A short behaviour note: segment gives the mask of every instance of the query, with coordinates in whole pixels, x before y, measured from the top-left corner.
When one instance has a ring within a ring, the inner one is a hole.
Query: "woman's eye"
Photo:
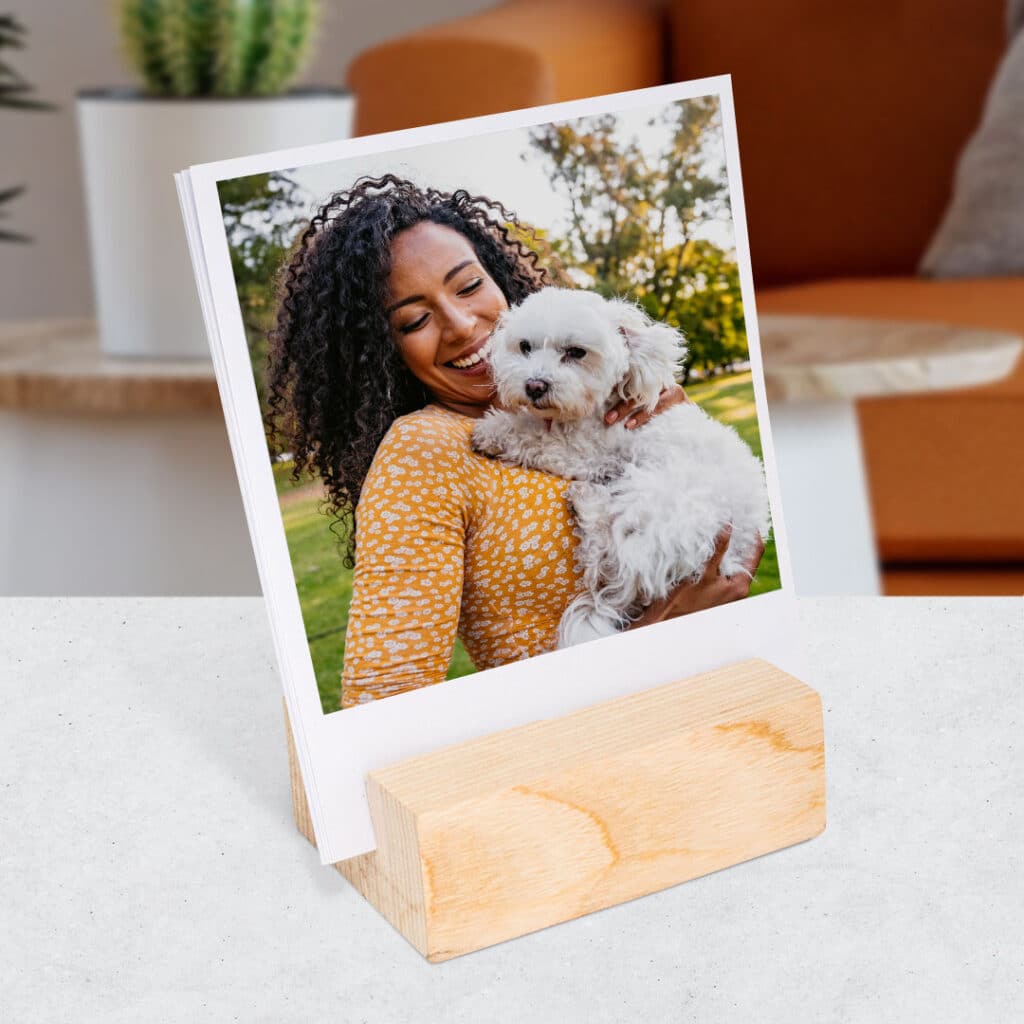
[[[483,281],[482,277],[475,279],[457,293],[461,296],[470,294],[476,290],[482,285]]]
[[[578,347],[572,347],[567,349],[565,353],[566,358],[573,360],[582,360],[586,355],[586,350]]]
[[[531,346],[530,341],[522,340],[519,347],[522,354],[526,355],[531,352]]]
[[[428,314],[423,314],[420,318],[410,323],[400,327],[400,332],[403,334],[408,334],[418,329],[424,325],[428,318]]]

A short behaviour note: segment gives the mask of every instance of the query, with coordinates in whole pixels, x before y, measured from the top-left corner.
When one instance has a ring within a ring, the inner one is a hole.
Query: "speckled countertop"
[[[0,659],[5,675],[0,799],[3,824],[3,1018],[12,1021],[269,1021],[622,1022],[866,1022],[950,1021],[988,1023],[1019,1019],[1024,935],[1020,857],[1024,811],[1020,725],[1024,711],[1024,602],[1016,599],[804,599],[799,602],[810,682],[824,697],[829,827],[811,842],[439,966],[428,965],[293,829],[280,693],[262,599],[104,599],[0,600]]]

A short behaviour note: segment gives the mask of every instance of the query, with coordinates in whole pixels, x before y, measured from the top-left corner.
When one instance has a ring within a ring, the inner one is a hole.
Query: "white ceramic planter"
[[[318,90],[267,98],[213,99],[208,98],[166,99],[112,91],[85,92],[78,96],[78,116],[97,314],[103,351],[118,356],[210,358],[172,174],[190,165],[350,137],[354,104],[352,95],[339,91]]]

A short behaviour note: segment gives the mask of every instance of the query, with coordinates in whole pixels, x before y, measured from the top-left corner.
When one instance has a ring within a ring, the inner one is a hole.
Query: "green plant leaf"
[[[20,185],[0,190],[0,207],[26,192],[26,186]],[[17,242],[26,243],[32,241],[31,237],[19,232],[13,232],[0,229],[0,242]],[[0,208],[0,218],[6,217],[6,211]]]

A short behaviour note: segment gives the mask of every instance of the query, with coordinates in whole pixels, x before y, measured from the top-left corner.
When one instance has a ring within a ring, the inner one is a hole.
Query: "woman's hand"
[[[681,584],[665,598],[651,604],[628,628],[634,629],[737,600],[748,596],[753,578],[764,552],[765,546],[763,540],[759,540],[757,547],[744,567],[745,571],[729,577],[719,575],[720,564],[728,547],[732,528],[727,526],[717,537],[715,551],[708,563],[700,580]]]
[[[604,417],[606,424],[610,425],[625,418],[625,429],[630,430],[649,422],[651,418],[678,404],[685,403],[689,401],[682,387],[677,383],[661,392],[658,403],[652,413],[643,409],[635,402],[623,400],[611,409]]]

